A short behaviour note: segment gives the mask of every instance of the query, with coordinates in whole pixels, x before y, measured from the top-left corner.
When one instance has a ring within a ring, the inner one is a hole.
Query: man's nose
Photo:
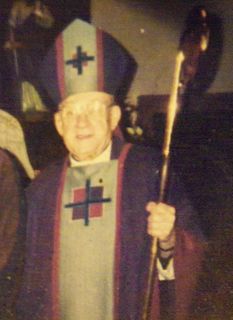
[[[87,113],[79,113],[81,114],[77,114],[75,120],[75,125],[79,127],[87,127],[85,126],[89,125],[89,119]]]

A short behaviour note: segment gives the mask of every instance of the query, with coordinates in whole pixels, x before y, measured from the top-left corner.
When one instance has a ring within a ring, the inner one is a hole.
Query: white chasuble
[[[62,200],[61,217],[60,249],[59,268],[59,293],[61,320],[109,320],[113,319],[114,297],[114,267],[115,247],[116,225],[116,202],[117,160],[107,162],[67,169],[63,196]]]

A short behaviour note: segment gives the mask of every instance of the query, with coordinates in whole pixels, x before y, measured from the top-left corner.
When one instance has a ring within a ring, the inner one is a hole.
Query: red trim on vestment
[[[198,279],[201,269],[201,262],[203,258],[204,248],[203,242],[197,239],[197,237],[186,231],[182,230],[176,230],[176,246],[174,256],[175,280],[176,304],[176,315],[175,320],[184,320],[188,319],[189,312],[190,312],[189,308],[191,304],[192,300],[192,295],[196,287]]]
[[[97,51],[97,85],[98,91],[104,91],[104,66],[103,62],[104,57],[103,46],[103,33],[101,30],[97,29],[96,35]]]
[[[123,187],[123,172],[125,160],[127,155],[129,151],[132,146],[132,144],[126,144],[123,148],[123,149],[118,160],[117,182],[116,208],[116,225],[115,246],[115,255],[114,282],[114,290],[113,294],[114,300],[114,319],[119,319],[119,313],[118,315],[119,305],[119,291],[120,285],[119,287],[120,265],[120,236],[121,214],[121,202]]]
[[[52,265],[52,320],[59,320],[60,318],[59,294],[59,271],[60,239],[60,222],[61,218],[60,214],[61,212],[62,198],[63,188],[64,190],[65,178],[67,169],[68,161],[68,157],[64,164],[60,181],[59,182],[59,187],[57,197],[54,226],[54,249]]]
[[[61,96],[61,100],[65,98],[65,73],[64,66],[65,68],[64,61],[64,55],[63,57],[64,47],[63,39],[62,35],[60,35],[57,37],[56,44],[56,63],[57,69],[58,83],[59,91]]]

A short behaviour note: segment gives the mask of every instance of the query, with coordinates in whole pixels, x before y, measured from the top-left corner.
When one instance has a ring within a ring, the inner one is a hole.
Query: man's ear
[[[116,128],[121,118],[121,108],[117,105],[115,105],[110,108],[110,126],[112,131],[114,131]]]
[[[56,129],[61,137],[62,135],[63,137],[63,126],[61,116],[59,112],[56,112],[54,115],[54,122]]]

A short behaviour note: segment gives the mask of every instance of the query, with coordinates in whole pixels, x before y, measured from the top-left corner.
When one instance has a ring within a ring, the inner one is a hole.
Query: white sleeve
[[[158,276],[159,280],[173,280],[175,279],[174,266],[174,258],[171,258],[168,264],[166,269],[163,269],[163,268],[159,259],[158,257],[157,260],[157,264]]]

